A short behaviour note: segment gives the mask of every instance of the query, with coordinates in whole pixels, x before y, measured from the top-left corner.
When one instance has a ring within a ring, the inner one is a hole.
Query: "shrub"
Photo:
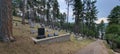
[[[107,27],[106,33],[106,37],[105,35],[106,40],[108,40],[114,43],[112,46],[112,48],[120,48],[120,25],[114,24],[110,25]]]

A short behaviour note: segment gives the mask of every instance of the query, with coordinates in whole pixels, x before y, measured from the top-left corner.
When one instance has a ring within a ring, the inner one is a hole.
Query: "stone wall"
[[[47,44],[51,43],[60,42],[69,41],[70,39],[70,34],[63,34],[63,35],[51,37],[46,38],[42,39],[38,39],[32,38],[36,44],[46,44],[47,42]]]

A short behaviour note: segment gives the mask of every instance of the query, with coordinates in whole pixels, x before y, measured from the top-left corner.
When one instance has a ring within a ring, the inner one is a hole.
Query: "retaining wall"
[[[35,43],[38,44],[46,44],[47,42],[47,44],[51,43],[60,42],[69,41],[70,39],[70,34],[68,33],[69,34],[65,34],[58,36],[50,37],[42,39],[38,39],[32,38]]]

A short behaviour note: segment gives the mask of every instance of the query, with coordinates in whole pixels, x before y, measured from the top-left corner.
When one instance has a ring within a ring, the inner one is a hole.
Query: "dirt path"
[[[88,45],[84,48],[77,52],[76,54],[109,54],[107,49],[104,44],[102,40],[98,40]]]

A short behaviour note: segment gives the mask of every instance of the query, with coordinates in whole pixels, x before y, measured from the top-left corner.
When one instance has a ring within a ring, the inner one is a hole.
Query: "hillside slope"
[[[37,33],[33,34],[30,34],[30,28],[29,28],[30,26],[28,24],[24,25],[22,25],[20,21],[21,19],[17,17],[14,17],[14,19],[13,23],[14,21],[13,26],[13,36],[15,37],[16,41],[11,43],[4,43],[0,42],[0,54],[73,54],[78,50],[81,48],[85,47],[85,46],[93,41],[94,40],[89,40],[77,41],[75,40],[58,43],[46,44],[41,45],[37,44],[34,44],[34,43],[30,37],[36,37],[37,35]],[[18,25],[19,26],[16,26],[16,22]],[[63,32],[62,30],[60,33]],[[37,30],[37,28],[34,29]]]

